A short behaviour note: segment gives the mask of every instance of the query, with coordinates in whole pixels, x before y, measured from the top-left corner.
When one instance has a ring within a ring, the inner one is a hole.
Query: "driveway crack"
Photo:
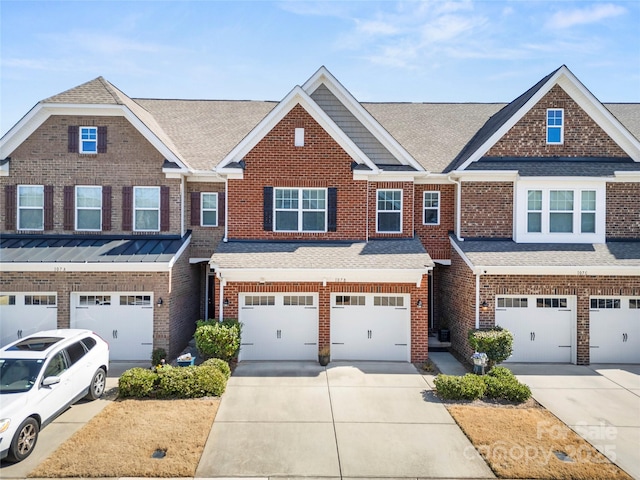
[[[336,424],[334,415],[333,404],[331,395],[331,391],[329,381],[328,369],[325,366],[325,375],[330,406],[331,416],[334,432],[334,437],[336,446],[336,450],[340,479],[342,480],[343,476],[342,473],[342,469],[340,456],[340,452],[338,446],[338,441],[337,437]]]

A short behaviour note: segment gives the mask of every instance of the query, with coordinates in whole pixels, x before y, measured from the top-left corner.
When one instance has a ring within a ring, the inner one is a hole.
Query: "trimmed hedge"
[[[528,386],[518,381],[511,371],[503,367],[494,367],[487,375],[481,376],[469,373],[463,376],[439,375],[434,379],[437,393],[442,399],[457,400],[473,400],[485,397],[495,399],[502,399],[517,403],[521,403],[531,398],[531,392]]]
[[[139,398],[195,398],[207,396],[219,396],[224,393],[228,378],[224,372],[224,368],[220,362],[215,362],[215,365],[208,365],[181,367],[164,366],[151,370],[140,368],[135,368],[125,371],[119,379],[119,395],[124,398],[128,397]]]
[[[200,366],[211,366],[216,368],[225,376],[227,380],[231,377],[231,370],[229,366],[228,362],[218,358],[212,358],[204,361]]]
[[[194,336],[197,348],[204,358],[219,358],[228,361],[236,357],[240,348],[241,328],[240,324],[237,320],[231,319],[227,319],[222,322],[214,320],[198,320],[196,330]]]
[[[512,354],[513,336],[511,332],[500,327],[495,327],[488,329],[470,330],[468,334],[469,345],[477,352],[485,352],[488,358],[488,364],[491,367],[504,361],[509,358]]]

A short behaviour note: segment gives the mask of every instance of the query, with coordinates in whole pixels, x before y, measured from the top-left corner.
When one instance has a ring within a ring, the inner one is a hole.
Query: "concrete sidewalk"
[[[441,403],[434,398],[426,379],[409,363],[362,362],[348,363],[332,362],[326,369],[313,362],[245,362],[239,364],[228,385],[196,474],[200,478],[234,477],[349,478],[496,478],[485,463],[475,454],[475,450]]]

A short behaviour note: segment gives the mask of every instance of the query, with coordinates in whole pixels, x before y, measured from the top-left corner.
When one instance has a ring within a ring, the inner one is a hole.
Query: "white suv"
[[[98,399],[104,393],[109,359],[109,348],[107,343],[89,330],[71,329],[60,329],[40,332],[27,336],[0,349],[0,459],[6,458],[10,461],[17,462],[29,456],[36,444],[39,431],[69,406],[85,396],[90,399]]]

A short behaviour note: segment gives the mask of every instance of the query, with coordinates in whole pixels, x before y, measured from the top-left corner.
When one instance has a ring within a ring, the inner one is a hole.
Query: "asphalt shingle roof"
[[[630,158],[575,158],[555,159],[531,157],[523,158],[498,158],[484,157],[468,166],[466,170],[480,171],[485,170],[517,170],[521,176],[588,176],[593,177],[614,176],[615,171],[640,172],[640,162],[635,162]]]
[[[419,240],[415,239],[383,240],[373,240],[366,242],[267,242],[236,241],[220,242],[210,261],[223,269],[237,268],[276,269],[387,269],[393,270],[420,269],[434,265]]]
[[[3,263],[52,263],[144,263],[169,262],[179,250],[188,237],[181,238],[177,236],[92,236],[70,235],[17,235],[3,234],[0,238],[0,257]]]
[[[601,244],[528,244],[518,243],[508,240],[467,240],[460,242],[454,239],[458,246],[475,266],[521,267],[526,266],[538,267],[553,266],[558,267],[565,266],[569,267],[610,266],[638,267],[638,271],[640,275],[640,241],[618,241]]]

